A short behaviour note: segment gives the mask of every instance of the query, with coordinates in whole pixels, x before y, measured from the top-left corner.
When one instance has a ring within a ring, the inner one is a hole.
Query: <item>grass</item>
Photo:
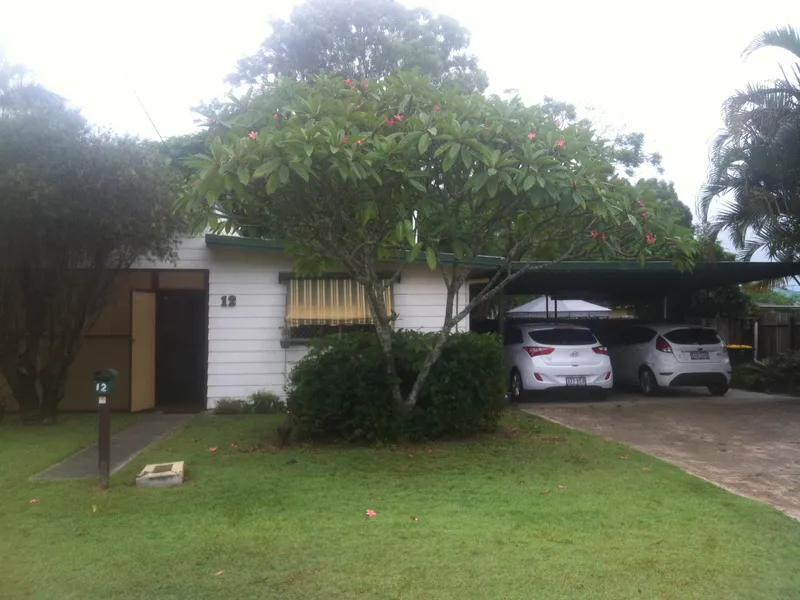
[[[702,599],[749,600],[797,598],[800,584],[796,561],[800,551],[800,525],[771,508],[727,493],[642,453],[513,412],[505,420],[503,432],[474,441],[395,447],[294,447],[277,452],[269,443],[277,416],[199,416],[177,434],[156,446],[112,478],[112,488],[102,493],[91,481],[33,483],[27,477],[86,441],[89,427],[78,419],[53,429],[19,430],[0,426],[2,510],[0,514],[0,598],[19,599],[193,599],[239,598],[292,600],[375,599]],[[137,489],[131,482],[143,464],[185,459],[189,478],[181,488]],[[365,517],[366,508],[378,512],[375,518]]]

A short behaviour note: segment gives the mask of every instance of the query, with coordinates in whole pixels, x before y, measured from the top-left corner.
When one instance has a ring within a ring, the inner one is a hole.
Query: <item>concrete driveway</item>
[[[732,390],[724,397],[711,397],[702,391],[668,390],[664,397],[650,398],[631,393],[617,393],[604,402],[572,401],[566,399],[522,404],[522,409],[560,424],[620,442],[665,460],[735,493],[767,503],[795,518],[800,519],[800,399]]]

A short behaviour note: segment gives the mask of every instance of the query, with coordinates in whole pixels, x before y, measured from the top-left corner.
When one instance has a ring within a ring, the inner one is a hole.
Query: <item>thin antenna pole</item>
[[[132,87],[133,93],[153,128],[161,141],[164,142],[164,140],[154,122],[143,103],[136,91],[134,87],[133,89]]]

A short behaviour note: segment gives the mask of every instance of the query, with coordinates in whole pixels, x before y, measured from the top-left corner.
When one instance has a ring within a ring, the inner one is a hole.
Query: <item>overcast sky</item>
[[[779,76],[780,52],[763,51],[743,62],[740,51],[762,30],[789,24],[800,25],[800,1],[761,0],[738,6],[736,2],[702,0],[655,3],[643,1],[512,1],[422,0],[404,3],[453,16],[472,32],[472,48],[490,77],[490,92],[516,88],[530,104],[547,95],[593,109],[605,124],[646,133],[647,149],[664,155],[665,178],[674,181],[680,198],[693,209],[708,166],[708,143],[721,125],[720,107],[725,98],[747,82]],[[287,17],[297,1],[243,0],[224,2],[169,0],[118,3],[114,1],[19,1],[3,8],[0,24],[0,41],[11,62],[28,65],[39,81],[69,99],[94,123],[147,137],[156,135],[134,95],[135,89],[163,136],[190,132],[194,126],[190,106],[224,93],[223,77],[233,70],[237,59],[254,51],[269,31],[270,17]]]

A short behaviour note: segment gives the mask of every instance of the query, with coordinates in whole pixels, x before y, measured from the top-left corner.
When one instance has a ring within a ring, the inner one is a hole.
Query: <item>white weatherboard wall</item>
[[[294,364],[304,356],[307,350],[305,346],[293,346],[287,349],[281,348],[280,342],[285,315],[286,286],[279,282],[279,273],[293,271],[290,259],[282,253],[254,248],[231,248],[207,247],[203,237],[186,239],[181,245],[177,263],[141,263],[138,268],[179,269],[202,269],[209,271],[208,372],[207,404],[210,409],[221,398],[243,398],[258,390],[267,390],[283,396],[287,375]],[[439,331],[443,321],[446,292],[440,271],[431,271],[424,263],[407,266],[400,280],[393,287],[395,309],[398,314],[397,327],[428,331]],[[468,300],[465,286],[459,293],[456,311],[463,308]],[[236,307],[222,307],[222,296],[236,295]],[[468,317],[457,326],[458,331],[469,331]]]

